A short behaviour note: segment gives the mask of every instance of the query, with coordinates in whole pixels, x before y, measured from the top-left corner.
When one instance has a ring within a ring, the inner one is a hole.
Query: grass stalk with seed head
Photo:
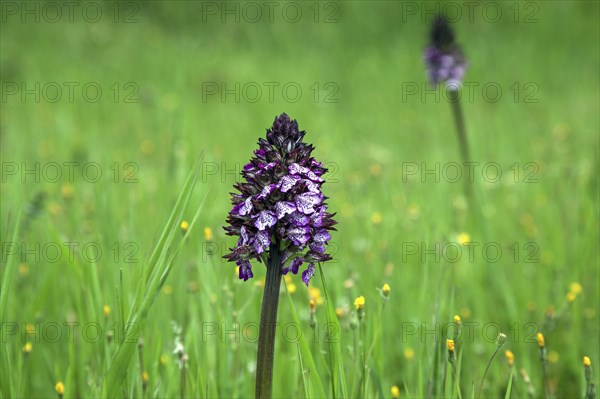
[[[493,361],[497,354],[504,344],[506,340],[506,335],[501,333],[500,333],[497,339],[496,344],[496,348],[493,354],[488,362],[483,375],[479,388],[477,398],[480,398],[483,388],[484,382],[490,367]]]
[[[535,396],[535,389],[528,374],[524,368],[521,368],[520,371],[521,376],[526,386],[527,390],[527,394],[529,398],[534,398]]]

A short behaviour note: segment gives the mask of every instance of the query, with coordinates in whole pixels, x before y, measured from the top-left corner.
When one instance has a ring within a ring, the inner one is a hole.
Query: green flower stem
[[[448,89],[447,92],[451,105],[458,137],[462,159],[465,164],[469,165],[471,161],[470,154],[465,125],[464,118],[460,102],[459,92],[455,89]],[[472,184],[467,179],[465,185],[467,198],[472,202],[474,201]]]
[[[365,330],[363,320],[359,317],[359,344],[362,350],[362,387],[361,391],[362,393],[362,398],[367,398],[366,390],[367,392],[367,373],[366,350],[366,344],[365,339],[366,341]]]
[[[544,396],[547,399],[550,395],[549,396],[548,384],[547,374],[546,359],[546,350],[543,346],[540,350],[540,357],[542,369]]]
[[[471,161],[465,123],[460,101],[459,90],[447,89],[448,98],[450,102],[457,132],[462,159],[465,165],[471,165]],[[499,294],[505,301],[509,314],[512,318],[516,318],[516,305],[511,294],[511,287],[504,273],[491,273],[488,266],[486,277],[487,283],[500,288]],[[474,213],[476,222],[479,226],[485,242],[489,242],[488,224],[484,222],[483,204],[477,202],[476,193],[474,189],[474,182],[469,181],[469,179],[465,179],[465,193],[468,202]]]
[[[282,276],[280,266],[280,258],[281,254],[278,243],[271,245],[269,255],[265,285],[264,289],[259,332],[256,380],[256,388],[255,395],[257,399],[268,399],[272,397],[273,365],[277,315],[280,288]]]

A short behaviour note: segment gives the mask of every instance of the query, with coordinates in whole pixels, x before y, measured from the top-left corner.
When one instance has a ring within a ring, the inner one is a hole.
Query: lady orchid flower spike
[[[297,274],[301,266],[306,262],[307,266],[302,275],[302,280],[307,286],[315,270],[314,262],[330,261],[331,257],[326,251],[326,244],[331,238],[328,230],[335,230],[333,215],[327,212],[326,198],[320,189],[324,182],[323,175],[328,171],[311,156],[314,146],[302,142],[306,131],[299,131],[297,120],[290,120],[289,116],[284,113],[275,119],[272,128],[267,130],[266,139],[259,139],[259,149],[254,152],[255,156],[243,168],[242,175],[245,181],[234,185],[240,194],[232,193],[233,208],[227,219],[229,226],[225,227],[226,234],[239,237],[237,244],[225,258],[236,263],[239,267],[239,278],[245,281],[253,277],[251,259],[269,265],[269,260],[278,259],[276,266],[284,275],[290,272]]]
[[[466,164],[471,160],[465,123],[460,101],[460,89],[466,69],[467,64],[460,47],[455,41],[454,34],[446,18],[441,14],[436,16],[431,26],[429,43],[424,52],[424,59],[431,84],[435,87],[444,82],[447,93],[447,97],[451,105],[462,158]],[[475,203],[473,189],[469,181],[465,180],[465,194],[471,203]]]
[[[430,35],[430,42],[424,53],[424,58],[431,84],[437,86],[438,84],[446,82],[449,89],[457,90],[462,82],[467,65],[466,61],[458,44],[455,43],[454,34],[448,22],[444,16],[437,15],[432,25]]]
[[[329,231],[335,230],[334,214],[327,213],[326,197],[321,190],[327,170],[311,156],[314,146],[302,142],[306,132],[299,130],[297,122],[284,113],[275,118],[273,125],[266,133],[266,139],[260,138],[254,156],[241,172],[244,180],[234,186],[239,193],[231,193],[233,206],[227,218],[226,234],[239,237],[237,243],[225,257],[239,266],[239,278],[245,281],[253,277],[251,260],[266,264],[267,272],[264,289],[259,332],[256,375],[256,398],[270,398],[272,394],[272,384],[275,332],[281,277],[288,273],[297,274],[303,264],[308,264],[302,273],[302,280],[307,286],[315,271],[315,262],[322,262],[332,259],[326,251],[326,246],[331,237]]]

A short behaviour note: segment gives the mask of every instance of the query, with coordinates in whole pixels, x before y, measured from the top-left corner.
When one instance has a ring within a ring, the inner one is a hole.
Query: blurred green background
[[[186,392],[190,397],[247,397],[253,395],[256,342],[244,336],[244,328],[258,322],[264,266],[254,265],[255,279],[239,282],[233,266],[220,259],[234,242],[220,229],[230,208],[229,193],[260,138],[281,111],[296,119],[316,148],[314,156],[331,168],[325,191],[340,223],[331,243],[335,260],[323,266],[342,327],[341,337],[349,386],[358,384],[354,298],[364,294],[366,301],[363,341],[374,349],[369,359],[369,397],[390,397],[390,387],[397,384],[403,397],[424,397],[439,380],[446,363],[444,326],[457,314],[474,325],[472,337],[464,336],[460,382],[463,397],[471,397],[495,348],[494,339],[500,330],[509,336],[486,379],[483,396],[503,398],[510,374],[503,352],[508,348],[530,376],[537,398],[544,393],[536,331],[546,334],[549,391],[553,397],[582,397],[586,387],[581,357],[591,356],[595,384],[600,381],[598,225],[599,39],[599,3],[594,1],[484,2],[470,9],[461,2],[350,1],[346,2],[87,2],[74,4],[3,1],[0,42],[2,197],[2,271],[9,253],[16,248],[18,269],[9,285],[8,312],[2,315],[2,355],[12,366],[0,384],[17,386],[15,397],[53,397],[56,381],[65,381],[65,397],[97,397],[115,345],[104,337],[119,320],[117,308],[128,309],[141,270],[171,210],[184,178],[201,152],[204,158],[188,217],[207,194],[198,228],[193,230],[144,327],[143,369],[148,373],[148,388],[142,392],[136,384],[140,370],[136,354],[128,376],[128,397],[171,397],[179,395],[180,375],[174,351],[173,321],[180,329],[188,357]],[[476,174],[474,182],[481,214],[463,196],[463,185],[443,174],[450,162],[462,164],[449,105],[442,92],[428,88],[421,54],[428,41],[428,26],[436,11],[446,11],[470,64],[464,79],[473,91],[462,101]],[[296,343],[279,332],[276,352],[274,394],[278,397],[304,397]],[[324,342],[325,305],[316,306],[321,329],[317,340],[308,324],[308,299],[318,295],[293,277],[294,301],[323,379],[328,374],[320,352],[329,350]],[[466,240],[480,243],[473,260],[424,252],[407,253],[408,244],[431,250]],[[486,262],[480,248],[489,242],[503,249],[498,262]],[[482,167],[494,162],[503,173],[497,182],[481,176]],[[527,397],[527,386],[516,369],[512,397]],[[392,292],[384,310],[378,288],[389,282]],[[279,321],[291,322],[287,300],[281,297]],[[26,215],[16,243],[12,234],[17,213]],[[97,277],[102,301],[91,294],[92,273]],[[58,323],[61,337],[49,339],[49,324]],[[84,245],[102,250],[95,265]],[[67,335],[67,322],[78,322],[72,341]],[[122,272],[124,304],[116,302]],[[102,328],[83,332],[87,322]],[[323,292],[317,277],[310,284]],[[113,309],[105,318],[103,305]],[[57,243],[63,253],[51,252]]]

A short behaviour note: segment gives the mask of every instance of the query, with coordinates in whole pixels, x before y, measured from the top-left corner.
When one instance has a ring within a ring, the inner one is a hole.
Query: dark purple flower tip
[[[310,279],[312,278],[315,272],[315,268],[314,263],[310,263],[307,268],[302,274],[302,280],[308,287]]]
[[[299,131],[297,120],[291,120],[287,114],[283,113],[276,118],[271,129],[267,130],[267,141],[281,152],[284,153],[290,153],[295,149],[297,145],[301,143],[305,133],[304,131]]]
[[[439,49],[449,49],[454,43],[454,34],[452,29],[446,18],[443,15],[439,14],[435,18],[432,24],[430,34],[430,38],[431,44],[435,47]]]
[[[453,31],[448,22],[443,16],[438,15],[433,22],[430,34],[430,43],[424,52],[424,60],[427,67],[430,82],[434,85],[446,82],[450,89],[457,89],[462,82],[467,65],[466,61],[459,46],[455,43]]]

